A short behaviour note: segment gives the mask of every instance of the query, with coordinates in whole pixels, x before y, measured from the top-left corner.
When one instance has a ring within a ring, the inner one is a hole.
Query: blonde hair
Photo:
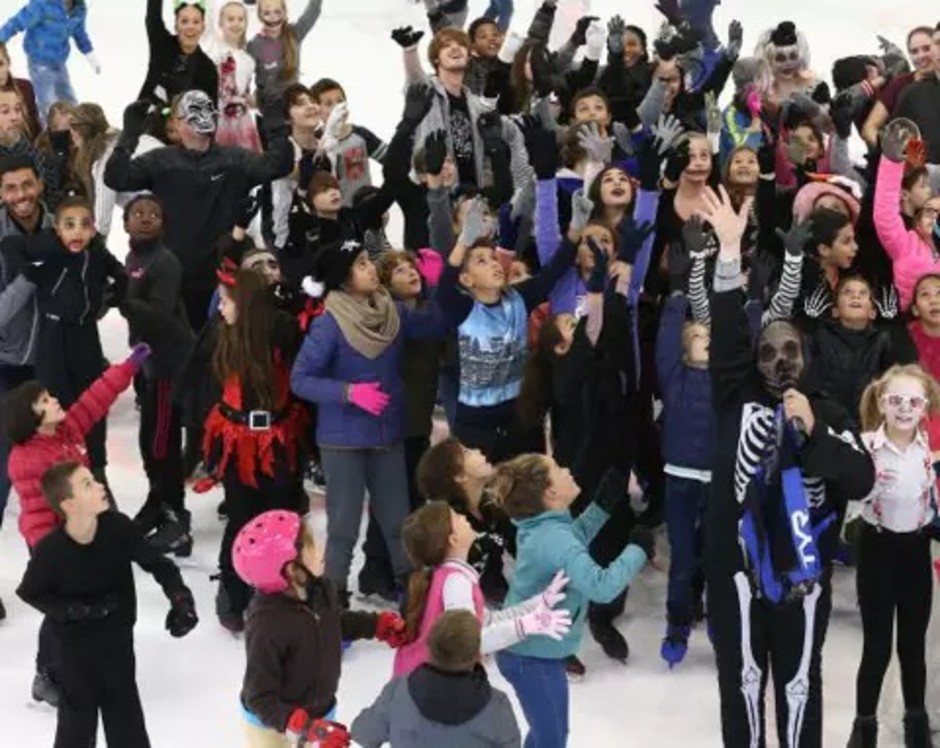
[[[97,103],[80,103],[71,110],[71,128],[82,137],[82,145],[75,150],[73,168],[75,175],[82,185],[84,193],[89,200],[94,201],[95,184],[92,175],[92,168],[95,162],[102,158],[110,142],[117,138],[118,132],[111,128],[102,108]]]
[[[493,482],[493,493],[510,519],[524,519],[534,517],[545,511],[544,495],[551,485],[549,465],[545,456],[538,454],[523,454],[497,466]]]
[[[862,431],[873,431],[879,428],[884,422],[884,417],[879,407],[879,402],[891,380],[900,376],[904,376],[921,381],[928,402],[926,414],[932,414],[940,411],[940,388],[935,379],[931,376],[918,364],[893,365],[880,377],[869,384],[863,392],[860,403],[860,414]]]
[[[283,48],[283,61],[282,82],[291,83],[296,81],[298,77],[300,60],[300,43],[292,24],[287,19],[289,12],[286,0],[272,0],[279,4],[284,14],[285,18],[281,33],[281,37]],[[258,1],[257,10],[260,21],[262,1]]]
[[[216,23],[221,32],[221,23],[223,14],[228,7],[239,7],[245,15],[245,27],[238,42],[238,49],[244,49],[247,45],[247,27],[248,15],[246,5],[240,0],[229,0],[220,7]]]
[[[33,130],[33,118],[28,110],[26,97],[20,87],[13,75],[11,58],[6,44],[0,41],[0,56],[6,61],[8,68],[8,82],[6,86],[0,86],[0,91],[11,91],[17,96],[23,108],[24,122],[24,127],[27,138],[32,139],[37,137],[38,133]]]
[[[681,341],[683,356],[683,360],[687,362],[688,354],[694,334],[699,330],[710,335],[710,326],[700,321],[692,320],[684,322],[681,334]]]

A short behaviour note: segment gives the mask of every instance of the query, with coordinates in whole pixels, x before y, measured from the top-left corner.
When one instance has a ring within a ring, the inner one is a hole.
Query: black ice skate
[[[32,684],[31,693],[33,700],[37,702],[45,702],[54,708],[58,708],[60,701],[59,693],[49,673],[44,671],[37,671]]]

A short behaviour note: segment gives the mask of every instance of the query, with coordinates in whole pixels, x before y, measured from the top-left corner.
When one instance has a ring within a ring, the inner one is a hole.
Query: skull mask
[[[770,324],[761,332],[757,346],[757,367],[766,391],[776,398],[780,398],[786,390],[797,385],[804,368],[801,338],[799,332],[790,323],[779,321]]]

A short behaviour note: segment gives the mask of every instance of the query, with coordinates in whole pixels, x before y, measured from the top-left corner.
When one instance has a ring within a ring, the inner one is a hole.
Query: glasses
[[[774,59],[776,63],[780,64],[788,62],[796,62],[799,58],[799,52],[794,50],[786,53],[782,52],[775,53]]]
[[[919,410],[924,408],[927,402],[925,397],[921,396],[913,396],[894,394],[887,394],[882,396],[882,401],[890,407],[898,409],[904,407],[908,407],[914,410]]]

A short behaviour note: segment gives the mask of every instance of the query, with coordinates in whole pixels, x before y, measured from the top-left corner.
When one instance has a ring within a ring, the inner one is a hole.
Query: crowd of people
[[[632,580],[656,555],[656,529],[664,523],[670,563],[660,656],[680,668],[696,628],[714,647],[725,746],[765,745],[765,688],[772,677],[778,744],[792,748],[823,745],[822,654],[832,606],[833,563],[854,566],[863,642],[849,748],[877,746],[879,700],[893,648],[900,661],[905,747],[930,747],[926,638],[935,584],[930,541],[940,539],[937,493],[940,457],[940,23],[911,29],[904,49],[882,37],[878,51],[838,59],[828,81],[810,66],[807,38],[790,20],[761,32],[752,56],[744,56],[741,22],[720,33],[711,20],[717,0],[662,0],[656,36],[622,18],[582,17],[563,46],[549,48],[558,0],[543,0],[524,35],[509,31],[514,3],[496,0],[475,20],[465,0],[426,0],[428,27],[391,29],[407,82],[400,121],[388,141],[351,120],[342,83],[301,70],[301,49],[315,41],[323,0],[307,0],[296,15],[284,0],[174,0],[168,29],[161,0],[146,0],[150,56],[144,82],[116,130],[97,102],[77,100],[66,67],[72,42],[98,72],[83,0],[30,0],[0,27],[0,518],[12,489],[30,559],[16,595],[43,613],[32,696],[57,708],[56,748],[94,746],[100,713],[109,746],[149,747],[135,675],[133,562],[154,575],[170,602],[166,630],[178,638],[197,626],[197,605],[172,559],[191,555],[194,533],[186,493],[223,490],[214,618],[246,643],[240,710],[248,746],[566,746],[570,683],[586,675],[578,654],[585,626],[613,662],[629,659],[629,644],[616,626]],[[139,453],[150,491],[133,519],[121,513],[121,487],[108,483],[106,429],[110,406],[131,387],[139,410]],[[374,638],[396,649],[390,681],[347,727],[336,720],[336,694],[349,641]],[[127,322],[131,354],[117,365],[105,361],[97,322],[113,307]],[[486,667],[496,667],[514,689],[528,728],[524,738],[507,696],[489,684]],[[307,521],[312,491],[325,492],[327,538],[316,540]],[[14,77],[5,42],[23,33],[27,77]],[[107,247],[116,210],[130,242],[123,263]],[[369,514],[362,571],[350,579],[365,503]],[[380,602],[381,612],[353,610],[354,592]],[[404,220],[400,237],[388,231],[388,212],[397,203]],[[852,160],[849,141],[860,136],[869,149],[863,162]],[[450,435],[431,444],[434,420],[445,421]]]

